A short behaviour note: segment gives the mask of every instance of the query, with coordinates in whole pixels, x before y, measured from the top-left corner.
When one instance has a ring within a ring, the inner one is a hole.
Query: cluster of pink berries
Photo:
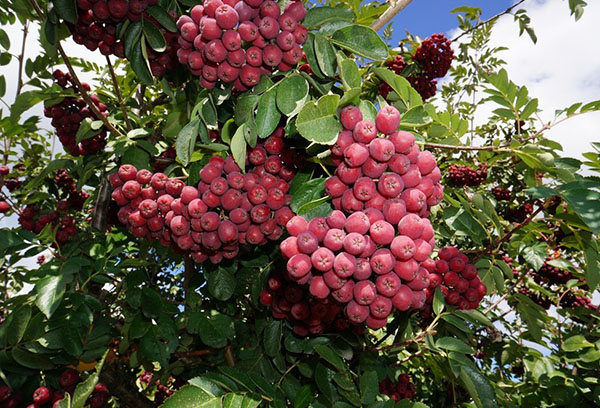
[[[176,33],[165,30],[153,17],[146,13],[147,8],[157,4],[158,0],[77,0],[79,15],[77,24],[73,25],[69,24],[75,42],[83,45],[93,52],[98,48],[103,55],[109,55],[113,54],[120,58],[125,58],[125,44],[123,39],[119,39],[117,34],[119,27],[129,21],[133,22],[143,20],[154,25],[162,32],[167,44],[165,51],[157,52],[147,45],[146,50],[153,76],[160,77],[168,71],[176,67],[178,46]],[[177,15],[171,15],[175,19]]]
[[[347,321],[356,324],[366,323],[369,328],[376,329],[385,326],[389,314],[395,309],[403,311],[422,308],[426,299],[425,289],[429,287],[429,271],[421,265],[428,264],[431,270],[435,264],[429,257],[434,245],[434,231],[428,219],[430,205],[436,205],[441,201],[443,192],[438,182],[441,176],[434,157],[428,152],[420,152],[411,133],[396,131],[400,122],[400,113],[391,106],[382,108],[377,114],[375,123],[363,120],[361,111],[355,105],[343,108],[340,115],[345,130],[341,132],[336,143],[331,149],[334,161],[338,166],[335,175],[325,182],[326,192],[333,197],[334,210],[327,218],[317,217],[308,222],[300,216],[294,216],[285,227],[291,236],[281,243],[281,252],[288,262],[284,277],[307,289],[312,297],[343,308]],[[292,321],[300,320],[291,312]],[[378,137],[378,131],[390,137]]]
[[[81,380],[78,372],[73,369],[68,369],[61,374],[59,380],[59,384],[64,389],[53,391],[47,387],[43,386],[36,389],[32,396],[32,404],[28,405],[27,408],[56,408],[68,392],[72,398],[76,386]],[[91,395],[88,399],[85,405],[90,408],[100,408],[105,407],[110,398],[110,394],[106,386],[99,382],[95,387]],[[5,386],[0,386],[0,408],[16,408],[20,406],[23,396],[18,393],[13,393],[9,387]]]
[[[395,401],[400,401],[404,399],[412,399],[416,393],[416,389],[410,378],[409,374],[401,374],[395,384],[389,377],[379,383],[379,392],[390,397]]]
[[[193,8],[190,16],[181,16],[177,24],[180,31],[179,43],[182,47],[178,52],[179,61],[190,68],[192,74],[199,76],[202,87],[209,89],[213,88],[218,80],[227,83],[233,83],[236,90],[243,91],[256,85],[263,74],[269,74],[276,69],[285,72],[293,68],[301,59],[303,55],[301,45],[306,41],[308,33],[306,28],[300,24],[306,13],[303,3],[298,0],[291,1],[282,13],[279,5],[273,0],[208,0]]]
[[[295,155],[284,149],[283,129],[279,129],[247,154],[248,165],[253,168],[244,175],[231,155],[226,158],[215,156],[200,171],[201,180],[197,187],[187,186],[179,179],[169,178],[163,173],[152,173],[146,170],[137,171],[132,165],[123,165],[109,178],[114,189],[112,197],[120,207],[118,218],[137,238],[158,239],[164,246],[171,246],[180,251],[190,251],[195,262],[202,262],[209,258],[212,263],[219,263],[223,258],[232,259],[239,253],[239,244],[263,245],[269,240],[277,240],[283,233],[282,227],[294,216],[289,206],[291,197],[288,193],[289,183],[295,175],[294,163],[287,160]]]
[[[475,170],[467,166],[464,166],[453,164],[449,167],[449,181],[455,186],[477,186],[485,182],[488,172],[487,164],[481,162]]]
[[[447,247],[439,250],[438,253],[439,259],[435,261],[435,269],[430,275],[430,284],[427,293],[427,303],[432,302],[435,289],[439,287],[445,299],[449,304],[454,305],[463,310],[476,309],[488,290],[479,277],[477,269],[474,264],[470,264],[467,256],[454,247]]]
[[[56,209],[45,214],[40,214],[39,209],[34,206],[26,206],[20,213],[18,220],[22,228],[28,231],[32,231],[38,234],[49,224],[51,225],[53,230],[56,230],[56,241],[59,245],[63,245],[77,234],[77,229],[74,218],[66,214],[69,207],[65,200],[57,203]]]
[[[87,106],[83,99],[75,97],[67,97],[57,104],[45,107],[44,112],[45,116],[52,119],[51,124],[56,130],[57,135],[63,146],[67,152],[74,156],[84,155],[96,153],[104,148],[106,144],[106,137],[107,133],[104,129],[92,138],[85,139],[78,143],[76,140],[76,135],[81,123],[84,119],[89,118],[93,120],[97,119]],[[57,82],[62,88],[67,89],[72,88],[76,95],[78,92],[70,74],[57,70],[52,74]],[[104,116],[108,116],[107,107],[99,101],[96,95],[90,95],[90,97],[98,109]],[[88,84],[82,82],[82,86],[89,92],[90,88]]]

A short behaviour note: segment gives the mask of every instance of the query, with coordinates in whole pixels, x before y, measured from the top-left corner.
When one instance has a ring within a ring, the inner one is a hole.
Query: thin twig
[[[516,3],[504,11],[497,14],[486,20],[482,21],[474,26],[455,37],[452,41],[453,42],[457,41],[459,39],[463,36],[494,20],[495,20],[504,15],[508,14],[515,8],[524,2],[526,0],[520,0],[520,1]]]
[[[212,354],[214,354],[223,351],[219,349],[205,349],[203,350],[198,350],[190,352],[184,353],[175,353],[174,356],[175,357],[180,359],[185,358],[197,357]]]
[[[121,132],[115,128],[99,110],[95,104],[91,99],[86,89],[84,88],[75,71],[59,40],[57,40],[57,48],[68,70],[71,75],[77,89],[81,96],[88,106],[90,110],[104,125],[109,131],[116,135],[121,135]],[[42,21],[44,18],[43,12],[35,0],[30,0],[31,4]]]
[[[115,90],[115,93],[118,99],[119,104],[123,115],[127,130],[129,131],[133,129],[132,128],[127,112],[125,104],[119,87],[118,80],[109,56],[107,54],[106,58],[109,70]]]
[[[387,24],[391,19],[401,11],[409,4],[413,1],[411,0],[389,0],[390,7],[376,20],[371,24],[371,28],[376,31],[377,31]]]
[[[455,145],[451,145],[435,143],[423,143],[424,148],[434,148],[450,150],[478,151],[485,151],[508,152],[514,152],[514,150],[512,149],[493,146],[473,146]]]

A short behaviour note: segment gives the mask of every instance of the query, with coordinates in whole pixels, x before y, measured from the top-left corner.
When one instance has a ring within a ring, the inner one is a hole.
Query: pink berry
[[[394,107],[389,105],[380,109],[376,116],[376,125],[379,132],[386,134],[390,134],[397,130],[400,123],[400,112]]]
[[[358,107],[353,105],[350,105],[343,108],[340,113],[340,120],[344,128],[351,131],[355,128],[356,124],[361,121],[363,117],[362,113]]]

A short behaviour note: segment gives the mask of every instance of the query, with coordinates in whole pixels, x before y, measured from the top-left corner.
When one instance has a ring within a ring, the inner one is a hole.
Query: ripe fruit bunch
[[[533,276],[534,280],[538,283],[546,283],[549,285],[557,285],[566,284],[570,280],[575,278],[571,272],[560,269],[551,265],[547,262],[545,262],[537,273],[534,273]]]
[[[266,306],[270,306],[273,317],[277,319],[286,319],[292,322],[294,332],[299,336],[303,337],[311,334],[315,335],[332,330],[339,332],[346,331],[349,327],[348,321],[343,315],[343,304],[339,303],[332,295],[322,298],[310,296],[309,288],[305,285],[301,285],[293,279],[285,272],[277,272],[268,279],[268,288],[262,290],[260,296],[260,303]]]
[[[307,39],[307,29],[299,23],[307,13],[301,1],[297,0],[290,2],[282,13],[279,5],[272,0],[208,0],[192,9],[190,15],[181,16],[177,24],[180,32],[179,44],[183,47],[178,52],[179,61],[190,68],[192,74],[200,77],[200,84],[207,89],[213,88],[218,80],[227,83],[234,83],[234,88],[243,91],[256,85],[263,74],[269,74],[276,69],[283,72],[290,70],[302,59],[303,54],[301,46]]]
[[[155,387],[154,396],[154,402],[159,405],[161,404],[169,397],[177,391],[180,387],[184,385],[181,380],[170,377],[166,380],[166,384],[163,384],[159,378],[154,382],[153,387]],[[151,390],[147,390],[153,378],[153,374],[145,370],[139,377],[140,383],[145,384],[145,393],[149,394]]]
[[[0,165],[0,189],[4,183],[4,177],[10,173],[10,170],[8,166],[4,165]],[[0,199],[0,214],[9,212],[11,208],[11,207],[9,203],[2,199]]]
[[[67,194],[66,202],[61,202],[57,203],[57,208],[62,211],[66,211],[69,207],[77,211],[82,210],[85,202],[89,197],[89,194],[76,188],[76,182],[74,178],[70,176],[66,169],[58,169],[55,178],[56,184],[63,189],[63,193]]]
[[[78,143],[76,140],[76,135],[82,121],[87,118],[96,120],[95,116],[89,109],[83,99],[75,97],[67,97],[61,102],[52,106],[45,107],[44,112],[45,116],[52,119],[51,124],[56,130],[57,135],[65,150],[73,156],[92,154],[102,150],[106,144],[106,137],[107,133],[104,129],[92,138],[85,139]],[[76,96],[78,92],[69,73],[64,74],[61,70],[56,70],[53,75],[59,85],[64,89],[74,89]],[[104,116],[108,116],[107,107],[99,101],[96,95],[90,95],[90,97],[98,109]],[[88,84],[82,82],[82,86],[89,92],[90,88]]]
[[[166,49],[162,52],[157,52],[147,45],[146,49],[152,74],[157,77],[163,76],[167,71],[176,68],[177,62],[177,51],[179,47],[177,43],[177,34],[166,30],[151,16],[145,12],[147,8],[157,4],[158,0],[77,0],[79,20],[75,25],[69,24],[75,42],[86,46],[91,51],[98,49],[104,56],[113,54],[120,58],[125,58],[125,45],[123,39],[119,39],[117,33],[120,26],[129,22],[136,22],[142,19],[155,25],[162,33],[166,41]]]
[[[326,218],[318,217],[308,222],[297,215],[285,225],[291,236],[281,243],[281,252],[287,260],[286,278],[308,287],[311,297],[342,305],[348,322],[358,324],[364,323],[372,329],[382,328],[387,322],[387,316],[394,310],[421,309],[425,300],[425,290],[429,285],[429,272],[425,266],[433,271],[434,263],[428,258],[434,245],[432,225],[425,217],[429,214],[429,205],[440,203],[443,191],[438,183],[441,176],[432,155],[428,152],[421,153],[412,134],[396,131],[400,121],[399,111],[390,106],[380,109],[374,123],[362,120],[362,114],[356,106],[347,106],[341,112],[341,122],[346,130],[341,132],[335,145],[331,149],[334,162],[338,164],[336,175],[326,181],[325,189],[333,198],[334,211]],[[378,131],[390,137],[378,137]]]
[[[120,207],[118,215],[120,221],[128,226],[133,235],[139,238],[158,239],[164,246],[172,246],[178,251],[189,251],[196,262],[202,262],[209,258],[212,263],[219,263],[223,258],[232,259],[239,253],[239,244],[263,245],[269,240],[277,240],[283,232],[282,228],[293,215],[289,207],[291,196],[287,194],[289,184],[295,173],[293,160],[295,155],[284,149],[282,136],[283,128],[278,131],[247,153],[247,161],[252,170],[243,175],[231,155],[224,159],[216,156],[211,158],[210,162],[200,170],[200,181],[197,187],[187,186],[180,180],[168,177],[162,173],[152,173],[146,169],[138,171],[131,165],[122,165],[118,172],[111,175],[110,181],[114,189],[112,196]]]
[[[437,81],[431,78],[425,73],[414,73],[406,77],[407,79],[414,89],[420,94],[423,99],[427,99],[435,95],[437,88]],[[396,55],[393,60],[388,60],[385,64],[389,69],[400,76],[402,72],[407,65],[401,55]],[[379,93],[386,99],[388,95],[392,90],[391,86],[384,82],[379,85]]]
[[[569,291],[561,300],[561,306],[564,307],[573,309],[578,307],[582,307],[589,310],[594,311],[598,311],[599,306],[593,304],[591,300],[587,296],[579,295],[575,294]]]
[[[449,169],[449,178],[451,183],[455,186],[477,186],[485,182],[488,174],[487,168],[487,164],[481,162],[475,170],[467,166],[461,166],[454,164],[451,165]]]
[[[497,187],[495,187],[491,191],[497,201],[509,201],[511,197],[511,193],[510,190]]]
[[[531,203],[524,203],[516,208],[511,208],[507,209],[506,214],[506,219],[515,222],[522,222],[526,220],[533,212],[533,207]]]
[[[438,204],[443,199],[443,188],[439,183],[441,175],[434,156],[428,151],[421,152],[412,133],[396,130],[400,123],[400,115],[397,109],[391,106],[384,107],[377,113],[375,123],[363,119],[360,109],[355,106],[347,106],[341,110],[340,118],[344,129],[339,135],[337,141],[331,148],[332,158],[337,167],[334,176],[327,180],[325,185],[327,193],[333,197],[332,203],[335,208],[348,213],[365,209],[372,208],[383,212],[392,224],[396,224],[408,212],[424,217],[429,216],[429,207]]]
[[[59,245],[63,245],[77,234],[77,229],[74,218],[66,214],[69,205],[63,206],[64,200],[56,204],[57,209],[44,214],[40,213],[40,209],[33,206],[26,206],[20,213],[18,220],[22,228],[28,231],[32,231],[38,234],[50,223],[52,230],[56,230],[56,241]]]
[[[379,382],[379,392],[390,397],[395,401],[400,401],[404,399],[412,399],[416,393],[416,389],[410,378],[409,374],[401,374],[398,378],[397,382],[395,383],[389,378]]]
[[[439,287],[445,299],[449,304],[454,305],[463,310],[472,309],[476,309],[487,291],[486,287],[479,278],[477,269],[474,265],[470,264],[467,256],[454,247],[448,247],[438,250],[439,259],[435,261],[435,270],[429,277],[430,284],[427,293],[427,302],[431,304],[435,288]]]

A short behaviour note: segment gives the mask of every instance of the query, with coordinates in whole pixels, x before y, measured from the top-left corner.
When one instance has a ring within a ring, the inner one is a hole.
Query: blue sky
[[[405,29],[414,35],[417,35],[423,38],[427,37],[434,33],[447,32],[457,27],[458,23],[455,14],[449,12],[453,9],[462,6],[478,7],[482,9],[484,19],[488,18],[507,9],[513,2],[510,0],[414,0],[398,15],[393,20],[394,35],[392,44],[405,37]]]

